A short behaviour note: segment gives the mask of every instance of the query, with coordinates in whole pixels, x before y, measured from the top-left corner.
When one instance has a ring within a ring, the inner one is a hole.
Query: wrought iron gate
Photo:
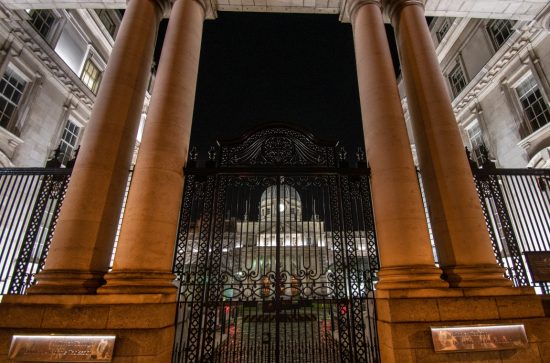
[[[173,362],[226,362],[230,363],[285,362],[374,362],[379,360],[374,301],[373,282],[378,266],[378,261],[370,196],[368,169],[361,159],[356,167],[348,167],[343,154],[338,156],[336,144],[319,141],[306,132],[280,125],[270,125],[245,135],[237,141],[221,143],[219,150],[210,152],[210,161],[200,168],[193,159],[186,169],[186,182],[174,266],[179,286],[179,304]]]

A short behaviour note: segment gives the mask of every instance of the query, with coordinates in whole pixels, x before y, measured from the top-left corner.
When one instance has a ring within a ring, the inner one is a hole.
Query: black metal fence
[[[498,262],[504,267],[516,286],[534,286],[538,293],[550,294],[550,283],[540,282],[532,276],[527,259],[533,253],[550,251],[550,169],[497,169],[488,164],[484,168],[473,168],[476,184]],[[49,168],[11,168],[0,170],[0,295],[11,294],[23,294],[33,281],[33,275],[43,267],[59,211],[70,176],[71,169]]]
[[[506,269],[508,277],[512,279],[515,286],[534,286],[538,293],[550,294],[550,282],[544,282],[544,278],[537,278],[533,260],[529,261],[530,256],[540,255],[542,259],[550,257],[550,253],[545,256],[544,252],[550,252],[550,169],[497,169],[487,162],[483,168],[473,168],[474,177],[485,217],[493,244],[493,248],[498,262]]]
[[[44,264],[59,212],[66,190],[72,169],[50,168],[14,168],[12,169],[0,169],[0,295],[8,294],[23,294],[32,283],[34,274],[41,270]]]

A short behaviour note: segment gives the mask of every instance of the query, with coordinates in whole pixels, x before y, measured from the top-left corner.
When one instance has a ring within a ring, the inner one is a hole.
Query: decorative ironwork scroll
[[[312,135],[305,131],[282,124],[271,124],[246,133],[238,139],[230,141],[220,141],[220,166],[224,167],[237,166],[265,166],[269,167],[280,166],[288,167],[293,166],[336,167],[336,145],[338,144],[319,140]]]

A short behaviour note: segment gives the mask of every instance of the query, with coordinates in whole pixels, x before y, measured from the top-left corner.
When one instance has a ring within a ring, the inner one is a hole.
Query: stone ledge
[[[505,297],[497,296],[495,298],[500,319],[521,318],[544,317],[545,313],[541,297],[536,295],[534,296],[509,296]]]
[[[400,323],[401,322],[414,322],[437,321],[444,322],[448,321],[527,318],[545,317],[545,314],[540,296],[532,295],[516,295],[514,296],[492,296],[433,297],[427,298],[380,298],[376,299],[378,318],[381,321]]]
[[[105,295],[5,295],[2,300],[2,304],[49,304],[72,305],[90,305],[113,304],[133,304],[156,303],[171,303],[177,300],[176,294],[107,294]]]
[[[173,325],[176,312],[176,303],[144,304],[59,305],[55,304],[42,305],[32,304],[17,304],[1,303],[0,308],[0,328],[21,328],[26,329],[30,328],[53,329],[141,329],[162,328]]]
[[[426,289],[406,289],[376,290],[375,293],[376,299],[382,299],[405,298],[423,298],[446,297],[460,297],[464,295],[462,289],[454,288],[434,288]]]
[[[394,289],[376,290],[375,293],[377,298],[425,298],[448,297],[490,296],[505,296],[528,295],[535,295],[535,292],[533,288],[525,287],[515,288],[517,287],[490,287],[486,288],[433,288],[411,289]]]
[[[377,308],[378,319],[382,321],[416,322],[433,321],[440,321],[441,319],[439,312],[439,308],[437,304],[437,299],[411,299],[379,299],[375,300]]]
[[[442,321],[467,320],[477,320],[498,319],[499,317],[496,301],[494,298],[482,297],[472,297],[468,298],[441,298],[437,299],[437,304]]]

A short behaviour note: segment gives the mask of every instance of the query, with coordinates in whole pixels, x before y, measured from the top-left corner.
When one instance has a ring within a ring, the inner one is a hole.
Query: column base
[[[473,292],[469,289],[450,288],[446,290],[457,296],[450,296],[446,291],[428,290],[421,296],[407,296],[403,291],[400,297],[390,296],[386,293],[381,296],[377,294],[376,302],[381,361],[405,363],[422,362],[456,362],[460,361],[477,362],[546,362],[550,356],[550,319],[545,315],[540,296],[530,295],[493,295],[489,290],[485,296],[467,296]],[[456,326],[497,325],[503,324],[524,324],[529,342],[527,349],[455,352],[436,353],[434,347],[429,327]],[[515,293],[512,289],[508,289],[510,293]]]
[[[413,289],[436,288],[446,288],[450,285],[441,279],[442,271],[434,266],[431,265],[421,266],[389,267],[382,267],[378,273],[379,281],[376,286],[377,290],[386,289]]]
[[[72,270],[44,270],[36,275],[36,284],[27,289],[27,294],[65,295],[95,294],[97,288],[105,283],[104,276],[105,272],[95,272]]]
[[[24,296],[7,296],[0,304],[0,362],[13,362],[7,358],[12,335],[29,334],[51,335],[50,334],[116,335],[113,362],[171,363],[172,359],[173,342],[175,330],[176,300],[165,296],[143,295],[113,295],[103,296],[91,295],[53,296],[42,295]]]
[[[105,275],[106,284],[96,291],[99,294],[175,294],[177,289],[173,282],[175,278],[174,274],[170,272],[140,271],[112,271]]]
[[[505,269],[497,265],[462,265],[460,266],[450,266],[442,267],[443,271],[443,278],[448,282],[451,287],[509,287],[513,286],[512,281],[504,277]]]

